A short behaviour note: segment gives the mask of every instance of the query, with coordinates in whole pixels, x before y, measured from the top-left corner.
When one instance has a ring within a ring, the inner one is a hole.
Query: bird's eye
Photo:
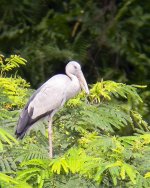
[[[77,69],[77,66],[74,66],[75,69]]]

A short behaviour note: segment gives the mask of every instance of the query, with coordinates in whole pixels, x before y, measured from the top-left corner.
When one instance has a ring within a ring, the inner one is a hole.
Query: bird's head
[[[72,77],[72,75],[76,76],[78,79],[82,89],[88,94],[89,94],[89,91],[88,86],[82,71],[81,68],[81,67],[79,63],[75,61],[70,61],[66,66],[66,74],[70,77]]]

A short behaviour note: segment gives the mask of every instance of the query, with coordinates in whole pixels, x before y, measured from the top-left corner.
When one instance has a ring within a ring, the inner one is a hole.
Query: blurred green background
[[[75,60],[80,62],[83,68],[84,73],[88,83],[94,83],[100,79],[108,80],[110,79],[116,81],[131,84],[135,84],[148,85],[147,89],[143,90],[142,95],[149,105],[150,62],[150,1],[132,0],[89,0],[85,1],[79,0],[31,0],[0,0],[0,53],[6,56],[13,54],[17,54],[28,60],[28,65],[22,68],[19,74],[25,78],[31,85],[35,89],[50,77],[55,74],[64,72],[65,64],[70,60]]]

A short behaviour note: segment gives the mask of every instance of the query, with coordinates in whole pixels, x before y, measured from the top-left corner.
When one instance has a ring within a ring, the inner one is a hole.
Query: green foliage
[[[38,186],[40,188],[42,188],[45,180],[49,181],[52,179],[50,179],[52,175],[52,173],[50,169],[48,163],[49,165],[48,161],[44,160],[36,159],[34,159],[26,162],[24,162],[20,165],[23,167],[23,166],[27,166],[30,168],[28,168],[23,171],[18,172],[17,178],[15,179],[20,180],[24,180],[26,181],[31,179],[31,181],[34,176],[36,179],[36,181],[32,184]]]
[[[18,112],[16,109],[18,109],[24,105],[25,101],[24,101],[27,95],[27,87],[30,87],[29,86],[26,82],[26,81],[19,77],[16,76],[18,75],[8,77],[7,74],[13,69],[25,64],[26,60],[17,55],[13,55],[8,58],[5,59],[1,54],[0,59],[0,110],[0,149],[1,155],[0,160],[1,158],[0,165],[0,169],[3,171],[11,171],[11,169],[15,169],[17,168],[13,158],[10,156],[6,155],[6,151],[7,153],[14,145],[18,145],[18,141],[13,137],[11,133],[13,131],[9,130],[9,126],[13,126],[13,128],[16,124],[18,117],[16,120],[16,116],[18,116]]]
[[[63,108],[54,116],[53,129],[54,159],[48,159],[48,140],[47,128],[47,120],[38,123],[28,134],[22,141],[18,141],[11,135],[16,125],[19,113],[18,110],[22,107],[26,100],[29,92],[28,85],[26,81],[16,75],[11,77],[7,72],[2,72],[1,79],[4,82],[1,84],[0,105],[3,116],[1,116],[0,139],[0,168],[1,172],[0,177],[0,187],[13,187],[17,188],[32,187],[44,188],[49,187],[72,188],[75,184],[79,187],[122,187],[145,188],[150,187],[150,180],[149,176],[150,170],[150,129],[148,124],[143,118],[140,112],[144,102],[138,93],[138,89],[142,89],[146,86],[128,85],[111,81],[101,81],[91,86],[89,97],[82,92],[76,98],[69,100]],[[10,71],[24,63],[14,63],[8,59],[13,65],[6,69]],[[20,58],[15,55],[10,58]]]
[[[3,153],[4,147],[5,146],[3,145],[12,147],[14,143],[17,144],[18,144],[17,140],[8,132],[5,129],[6,125],[4,123],[6,119],[9,120],[13,121],[13,118],[14,112],[11,111],[14,110],[12,109],[21,107],[24,103],[23,101],[26,95],[26,91],[28,91],[24,88],[28,86],[28,84],[21,78],[16,77],[18,76],[10,77],[6,77],[6,73],[10,71],[15,68],[25,64],[26,60],[16,55],[10,57],[5,59],[1,54],[0,59],[0,92],[1,90],[0,97],[0,122],[2,127],[3,125],[3,128],[0,127],[0,149]],[[7,164],[7,159],[5,163],[2,159],[1,162],[1,167],[6,165],[3,164]]]
[[[26,81],[21,78],[22,77],[17,77],[16,75],[12,77],[6,77],[6,73],[21,65],[25,65],[26,60],[18,56],[14,55],[13,57],[13,55],[9,58],[4,59],[3,55],[2,57],[1,55],[0,62],[0,73],[1,71],[0,78],[0,88],[1,92],[0,96],[1,100],[0,102],[0,106],[2,113],[1,119],[3,116],[4,110],[6,109],[10,110],[14,108],[21,107],[23,106],[25,97],[26,97],[27,89],[29,86]],[[4,117],[5,117],[5,115],[4,113]]]
[[[23,181],[19,181],[15,180],[11,177],[2,173],[0,173],[0,184],[2,188],[5,188],[7,186],[9,188],[32,188],[30,185]]]
[[[7,72],[17,67],[20,67],[20,65],[25,65],[27,61],[19,56],[15,55],[11,55],[10,58],[8,58],[4,59],[4,56],[1,55],[0,64],[1,76],[6,72]]]
[[[9,144],[11,146],[12,146],[12,142],[13,143],[17,144],[18,143],[16,139],[8,133],[6,132],[8,131],[3,130],[5,129],[0,128],[0,151],[3,150],[3,143],[4,141],[6,145],[6,143]]]
[[[71,173],[74,174],[78,173],[82,176],[87,179],[89,178],[98,183],[106,186],[111,182],[114,186],[121,185],[123,186],[134,185],[138,188],[138,184],[142,185],[143,187],[147,187],[144,185],[150,185],[150,181],[148,180],[144,181],[141,177],[145,175],[146,179],[149,177],[149,173],[145,173],[146,169],[143,171],[139,169],[136,162],[140,157],[142,162],[145,156],[142,153],[146,152],[148,149],[150,153],[149,142],[150,144],[150,136],[148,133],[147,135],[127,137],[111,137],[95,136],[95,138],[91,140],[85,140],[85,138],[81,138],[79,148],[71,148],[64,156],[56,158],[51,161],[45,160],[35,159],[22,163],[21,166],[30,167],[18,173],[17,179],[21,179],[27,180],[32,179],[32,176],[36,176],[36,182],[39,182],[40,185],[41,183],[38,179],[39,172],[42,179],[42,176],[44,180],[42,183],[51,177],[52,179],[52,173],[60,175]],[[104,177],[111,180],[109,182],[105,182]],[[147,161],[144,162],[147,164]]]
[[[3,188],[4,186],[13,187],[15,183],[15,186],[18,182],[11,177],[6,175],[2,173],[0,173],[0,184]]]
[[[111,81],[103,81],[94,85],[90,92],[90,96],[91,100],[95,103],[96,102],[101,102],[100,96],[102,99],[103,100],[111,100],[111,99],[114,95],[117,98],[121,97],[126,99],[130,102],[129,100],[134,101],[135,104],[138,103],[142,102],[142,100],[138,94],[137,95],[137,90],[136,86],[132,86],[120,83],[118,83]],[[145,86],[137,86],[142,88]]]
[[[26,142],[22,143],[22,149],[20,152],[20,145],[17,149],[17,147],[13,148],[16,150],[13,152],[16,157],[16,161],[25,161],[30,159],[37,158],[41,159],[48,158],[48,156],[47,149],[43,146],[40,144],[35,144],[27,142],[25,143]]]
[[[70,115],[66,110],[67,115],[64,117],[62,112],[60,119],[61,124],[63,123],[69,129],[78,131],[82,134],[85,134],[85,130],[90,131],[88,130],[97,131],[101,134],[111,134],[126,135],[135,133],[140,133],[144,132],[149,131],[149,127],[146,121],[144,121],[139,113],[139,106],[144,103],[137,92],[137,87],[143,88],[143,86],[136,86],[126,85],[121,83],[117,83],[112,81],[103,81],[93,85],[90,91],[90,95],[88,97],[89,101],[84,100],[87,104],[83,103],[85,96],[82,92],[76,99],[70,100],[67,104],[67,108],[71,108],[72,112]],[[77,118],[77,121],[73,120]]]

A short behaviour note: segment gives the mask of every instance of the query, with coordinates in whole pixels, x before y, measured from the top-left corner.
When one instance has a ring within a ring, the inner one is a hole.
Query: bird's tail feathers
[[[16,138],[23,139],[28,129],[25,130],[21,132],[17,132],[17,129],[15,132]]]
[[[16,137],[22,139],[25,135],[27,131],[31,126],[42,118],[43,118],[49,115],[54,111],[52,110],[51,110],[40,115],[33,119],[32,118],[34,108],[33,110],[33,107],[30,111],[29,113],[27,107],[25,107],[22,112],[18,121],[18,123],[15,133]]]
[[[17,126],[15,133],[16,137],[22,139],[25,135],[27,131],[31,125],[30,121],[31,123],[31,114],[28,113],[28,109],[26,108],[24,108],[19,118]]]

